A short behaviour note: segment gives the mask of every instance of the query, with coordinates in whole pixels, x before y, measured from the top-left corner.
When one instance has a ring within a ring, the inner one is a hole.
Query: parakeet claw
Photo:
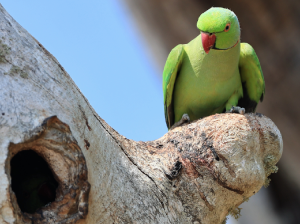
[[[181,121],[190,122],[190,118],[189,118],[188,114],[183,114],[183,117],[182,115]]]
[[[189,123],[190,122],[190,118],[189,118],[188,114],[183,114],[183,115],[180,121],[176,122],[170,129],[171,130],[184,124],[185,123]]]
[[[245,113],[245,108],[240,107],[236,106],[232,106],[232,108],[228,111],[225,112],[228,113],[238,113],[244,115]]]

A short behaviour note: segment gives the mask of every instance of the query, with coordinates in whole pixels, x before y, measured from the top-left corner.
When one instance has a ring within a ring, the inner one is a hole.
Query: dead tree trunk
[[[137,223],[222,223],[229,212],[235,212],[238,206],[258,191],[263,185],[268,183],[267,177],[278,169],[275,166],[282,154],[282,138],[280,132],[270,119],[260,114],[237,115],[233,114],[218,114],[172,130],[158,140],[150,142],[137,142],[127,139],[116,132],[98,116],[67,73],[54,57],[0,6],[0,133],[1,173],[0,182],[0,223],[7,223]],[[41,204],[45,198],[49,199],[47,203]],[[49,171],[45,168],[44,163],[49,167]]]

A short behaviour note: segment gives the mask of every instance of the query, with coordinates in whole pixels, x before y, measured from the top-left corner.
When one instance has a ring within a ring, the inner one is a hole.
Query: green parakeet
[[[194,120],[217,113],[228,111],[233,107],[239,106],[245,108],[246,112],[255,112],[258,102],[263,100],[265,92],[265,87],[264,78],[258,58],[253,48],[248,43],[240,43],[240,29],[239,22],[236,15],[231,11],[227,9],[213,7],[199,16],[197,26],[200,31],[200,35],[187,44],[181,44],[177,46],[170,52],[165,65],[163,73],[163,85],[165,117],[168,128],[181,120],[186,113],[190,120]]]

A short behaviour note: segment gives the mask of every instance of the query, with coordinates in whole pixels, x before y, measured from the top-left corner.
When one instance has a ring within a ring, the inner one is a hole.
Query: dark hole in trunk
[[[32,150],[25,150],[18,153],[12,158],[11,163],[11,173],[12,189],[16,196],[18,204],[22,212],[33,213],[38,209],[55,200],[56,195],[56,191],[58,184],[53,175],[46,161],[40,156]]]

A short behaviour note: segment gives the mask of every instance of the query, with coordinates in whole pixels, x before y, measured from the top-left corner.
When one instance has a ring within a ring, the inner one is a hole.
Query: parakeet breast
[[[207,55],[202,47],[201,36],[199,36],[184,46],[185,54],[183,59],[181,68],[176,81],[174,91],[174,104],[175,122],[179,121],[184,113],[188,113],[192,121],[215,113],[220,113],[224,111],[226,103],[235,93],[238,98],[242,97],[242,86],[238,66],[240,47],[240,43],[231,49],[221,50],[211,49]]]

